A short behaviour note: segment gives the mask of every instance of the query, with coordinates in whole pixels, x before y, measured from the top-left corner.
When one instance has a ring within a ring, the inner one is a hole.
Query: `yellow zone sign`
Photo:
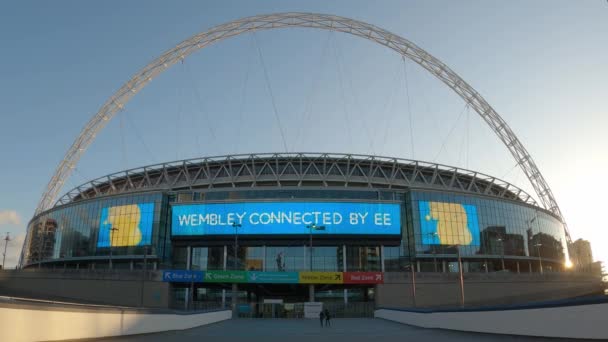
[[[299,272],[299,283],[310,284],[343,284],[343,272]]]

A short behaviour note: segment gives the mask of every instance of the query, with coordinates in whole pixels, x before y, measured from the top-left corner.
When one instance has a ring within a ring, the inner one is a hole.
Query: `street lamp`
[[[148,246],[144,246],[144,253],[143,260],[142,275],[140,293],[140,307],[144,307],[144,289],[146,277],[147,267],[147,260]]]
[[[463,267],[460,250],[460,245],[454,245],[456,248],[459,274],[460,296],[460,303],[461,307],[464,307],[465,298],[464,295],[464,284]],[[436,232],[432,232],[427,234],[433,237],[437,237],[440,235]]]
[[[433,260],[434,264],[434,270],[436,274],[438,271],[436,253],[436,251],[434,247],[432,247]],[[432,237],[432,238],[437,237],[438,237],[438,233],[436,232],[428,233],[428,235]]]
[[[233,269],[237,269],[238,248],[238,228],[240,228],[243,226],[242,225],[235,222],[232,222],[231,226],[234,228],[234,239],[235,237],[234,244],[234,254]]]
[[[112,269],[113,269],[113,248],[114,242],[113,244],[115,232],[119,230],[118,228],[112,227],[110,230],[110,249],[109,268]]]
[[[539,263],[540,273],[543,274],[543,270],[542,261],[540,253],[540,248],[542,245],[542,243],[537,243],[533,245],[537,248],[537,251],[538,259]]]
[[[5,268],[5,261],[7,246],[8,242],[11,240],[9,236],[9,234],[7,231],[6,236],[4,239],[5,243],[3,255],[2,266],[3,271]]]
[[[503,271],[505,270],[504,251],[504,240],[500,237],[496,240],[501,243],[501,257],[502,269]]]
[[[462,259],[461,261],[460,245],[456,245],[458,259],[459,273],[460,292],[461,296],[460,295],[461,303],[461,307],[464,307],[465,298],[464,291],[464,285],[463,268]]]
[[[538,242],[533,245],[533,246],[537,248],[537,254],[539,263],[540,273],[543,274],[543,269],[539,246],[542,246],[542,243]],[[536,211],[534,212],[535,216],[532,219],[528,220],[528,228],[531,232],[532,230],[531,224],[537,219],[537,213]],[[539,241],[541,239],[540,228],[537,223]]]
[[[313,224],[311,225],[307,225],[307,227],[309,230],[309,236],[310,264],[310,271],[312,271],[313,258],[312,255],[313,245],[312,234],[312,230],[325,230],[325,226],[318,226],[317,224]]]

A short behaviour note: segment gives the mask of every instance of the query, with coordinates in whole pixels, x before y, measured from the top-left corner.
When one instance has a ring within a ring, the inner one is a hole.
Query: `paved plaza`
[[[201,327],[186,330],[104,339],[100,341],[178,341],[182,342],[197,341],[252,341],[275,342],[297,342],[301,341],[312,342],[328,341],[337,342],[353,342],[364,341],[368,342],[413,341],[431,341],[435,342],[446,341],[557,341],[556,339],[538,338],[471,333],[419,328],[379,319],[338,319],[332,320],[332,326],[320,328],[318,320],[259,319],[258,319],[241,319],[226,321]]]

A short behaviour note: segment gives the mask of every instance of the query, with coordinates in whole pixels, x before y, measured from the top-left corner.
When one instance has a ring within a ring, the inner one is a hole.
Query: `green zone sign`
[[[205,277],[204,282],[215,283],[247,283],[247,272],[243,271],[207,271],[204,273]]]

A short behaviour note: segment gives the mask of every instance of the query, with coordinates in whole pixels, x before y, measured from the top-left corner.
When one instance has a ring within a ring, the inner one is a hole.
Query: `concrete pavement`
[[[484,334],[420,328],[378,319],[332,319],[332,326],[321,328],[318,320],[262,319],[239,319],[225,321],[192,329],[151,334],[103,339],[99,341],[131,341],[135,342],[177,341],[182,342],[199,341],[229,341],[298,342],[302,341],[311,342],[329,341],[336,342],[353,342],[364,341],[368,342],[417,341],[431,341],[435,342],[450,341],[556,341],[556,339],[539,338]]]

